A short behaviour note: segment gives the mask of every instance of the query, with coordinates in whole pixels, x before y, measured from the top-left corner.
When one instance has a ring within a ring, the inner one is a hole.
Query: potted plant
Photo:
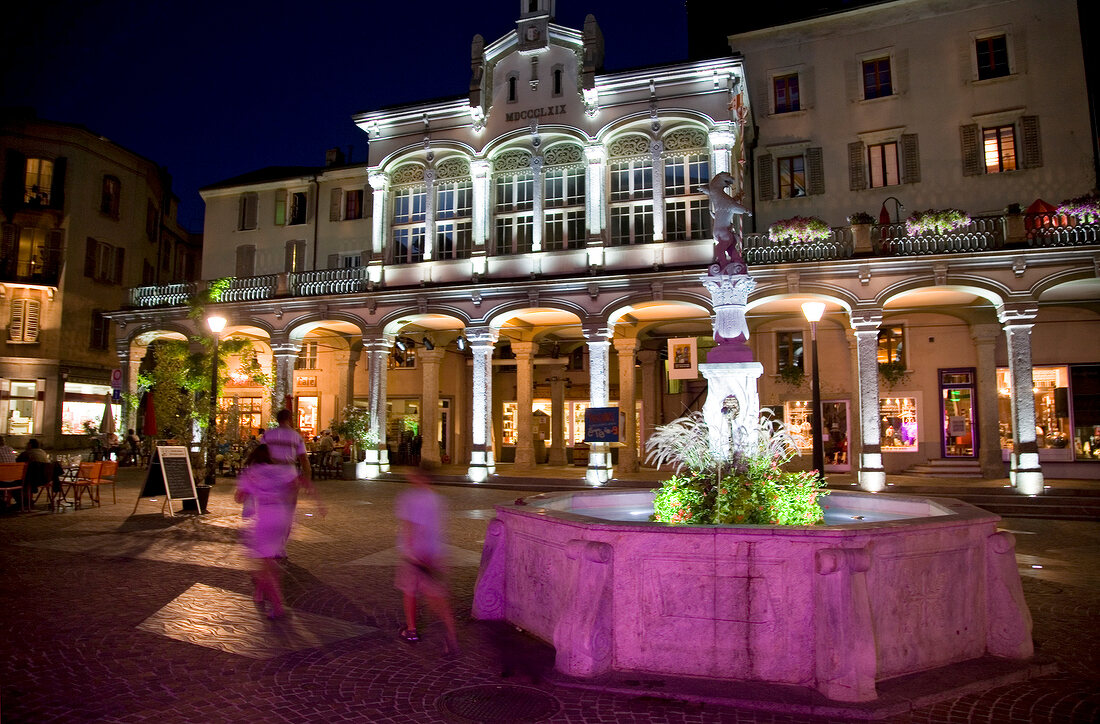
[[[774,223],[769,227],[769,238],[772,242],[792,244],[827,240],[831,232],[829,227],[821,218],[796,216],[788,219],[781,220]]]
[[[793,389],[801,387],[805,380],[805,371],[803,367],[798,365],[788,364],[778,369],[778,374],[779,380]]]
[[[350,405],[345,407],[339,421],[333,420],[330,425],[331,429],[342,437],[349,438],[352,442],[352,460],[344,462],[343,479],[355,479],[366,478],[368,473],[365,460],[365,452],[367,447],[377,444],[371,425],[370,413],[366,408]]]
[[[1091,193],[1086,195],[1066,200],[1059,205],[1056,213],[1075,217],[1080,223],[1094,223],[1100,220],[1100,196]]]
[[[907,218],[906,223],[907,235],[916,236],[923,234],[930,234],[941,235],[966,226],[972,221],[967,213],[953,208],[938,210],[931,209],[915,212]]]
[[[892,389],[897,385],[908,380],[909,373],[904,362],[898,360],[894,360],[889,362],[878,362],[879,375],[887,389]]]
[[[848,216],[847,221],[850,227],[853,241],[853,253],[858,255],[861,254],[872,254],[874,250],[871,241],[871,228],[874,222],[874,218],[869,214],[862,211],[858,211]]]

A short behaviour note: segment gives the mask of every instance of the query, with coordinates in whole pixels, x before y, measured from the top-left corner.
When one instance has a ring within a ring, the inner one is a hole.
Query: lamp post
[[[812,450],[813,466],[817,470],[819,482],[824,480],[824,462],[819,373],[816,327],[817,323],[823,316],[825,304],[821,302],[806,302],[801,305],[803,312],[811,327],[811,338],[812,374],[811,378],[812,396],[812,415],[811,419],[812,433]]]
[[[218,390],[218,364],[220,335],[227,322],[226,318],[216,315],[212,315],[206,318],[206,324],[212,333],[213,339],[212,369],[211,380],[211,402],[208,421],[207,438],[207,470],[204,483],[209,486],[215,484],[216,456],[216,421]]]

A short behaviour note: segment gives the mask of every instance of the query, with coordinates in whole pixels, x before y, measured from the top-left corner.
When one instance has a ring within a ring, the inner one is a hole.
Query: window
[[[15,251],[15,273],[18,278],[29,279],[45,276],[52,276],[56,271],[58,263],[59,245],[53,230],[29,227],[19,228],[18,247]],[[56,243],[58,248],[53,248]]]
[[[803,155],[781,157],[777,159],[779,186],[779,198],[792,198],[806,196],[805,161]]]
[[[895,185],[899,184],[898,150],[896,141],[887,143],[868,145],[867,150],[870,187],[875,188]]]
[[[37,398],[37,383],[33,381],[20,381],[12,380],[10,384],[8,398],[3,405],[4,409],[4,433],[14,435],[31,435],[36,434],[34,419],[35,406]],[[104,406],[100,404],[100,411]]]
[[[507,77],[507,102],[512,103],[516,102],[517,98],[517,87],[518,79],[516,75],[512,74]]]
[[[394,191],[394,205],[392,234],[393,238],[393,264],[422,262],[425,240],[426,188],[421,186],[398,189]]]
[[[416,364],[417,356],[415,348],[410,346],[406,350],[394,349],[392,353],[388,358],[388,367],[392,369],[409,369],[416,368]]]
[[[100,212],[109,216],[115,219],[119,218],[119,207],[121,187],[119,179],[113,176],[105,175],[102,180],[102,185],[100,205]]]
[[[653,238],[653,164],[650,158],[615,161],[609,164],[611,215],[610,222],[610,245],[626,245],[652,242]]]
[[[1003,34],[982,38],[975,40],[978,78],[982,80],[1010,75],[1010,70],[1009,66],[1007,37]]]
[[[256,249],[255,245],[241,245],[236,248],[236,255],[235,276],[240,277],[252,277],[255,273],[255,257]]]
[[[274,211],[274,225],[285,225],[286,221],[287,193],[285,189],[281,189],[276,191]]]
[[[799,86],[798,73],[773,77],[774,105],[775,114],[800,111]]]
[[[776,333],[777,372],[789,368],[795,368],[804,369],[804,356],[803,335],[802,331],[781,331]]]
[[[552,71],[552,96],[562,96],[562,89],[563,69],[559,66],[555,66]]]
[[[36,343],[38,339],[40,312],[40,301],[32,299],[16,299],[11,302],[8,342],[23,343]]]
[[[708,198],[697,190],[709,181],[709,161],[706,152],[667,158],[664,165],[665,217],[665,238],[668,242],[708,238],[711,233],[711,221]]]
[[[878,335],[877,361],[881,364],[886,363],[899,363],[905,366],[906,362],[904,352],[904,328],[899,326],[880,328]]]
[[[106,350],[109,346],[109,320],[103,315],[103,311],[98,309],[93,309],[91,315],[91,340],[90,345],[91,349]]]
[[[525,169],[515,172],[498,174],[494,177],[495,195],[495,253],[499,255],[526,253],[532,251],[533,224],[534,178],[533,171]]]
[[[307,219],[307,194],[304,192],[295,192],[290,195],[290,218],[287,225],[294,225],[305,224]]]
[[[349,254],[341,254],[339,262],[339,266],[343,268],[356,268],[362,266],[361,261],[362,257],[361,253],[353,253]]]
[[[242,193],[239,198],[238,221],[238,230],[252,230],[257,228],[258,195],[254,192]]]
[[[468,258],[472,251],[472,182],[468,179],[449,181],[442,181],[436,184],[436,228],[435,251],[436,259],[451,259]]]
[[[53,161],[41,158],[27,158],[25,167],[24,194],[24,202],[33,205],[46,206],[50,205],[50,195],[53,179],[53,172],[54,166]]]
[[[983,128],[983,148],[985,168],[987,173],[996,173],[1016,170],[1016,154],[1015,129],[1013,125],[1004,125],[990,128]]]
[[[880,428],[880,444],[883,452],[893,452],[916,451],[918,446],[917,400],[913,397],[880,398],[879,420]]]
[[[870,60],[866,60],[862,62],[863,76],[864,99],[868,100],[893,95],[891,76],[890,58],[886,57]]]
[[[97,281],[106,283],[117,284],[122,282],[123,275],[125,250],[88,237],[86,241],[86,249],[84,275]]]
[[[61,422],[61,434],[66,435],[86,435],[88,426],[98,429],[106,410],[105,397],[111,395],[111,387],[107,384],[99,384],[68,381],[64,383]],[[120,420],[121,404],[112,403],[111,408],[114,420]]]
[[[548,168],[544,174],[544,197],[545,221],[543,245],[547,251],[584,248],[586,241],[585,190],[585,169],[580,166]]]
[[[362,188],[344,191],[344,220],[352,220],[361,219],[363,215],[363,202],[364,192]]]
[[[318,341],[305,341],[302,345],[295,363],[295,370],[313,370],[317,369],[317,361]]]
[[[287,272],[301,272],[305,270],[306,266],[306,244],[305,240],[289,240],[285,244],[284,269]]]
[[[235,397],[219,397],[218,402],[218,410],[216,424],[217,430],[221,433],[225,433],[229,429],[235,427],[241,436],[258,434],[261,430],[262,398],[258,397]]]

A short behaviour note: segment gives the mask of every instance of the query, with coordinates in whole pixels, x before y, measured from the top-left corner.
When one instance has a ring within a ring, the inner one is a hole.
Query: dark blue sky
[[[353,146],[352,161],[364,161],[368,150],[364,135],[349,120],[353,112],[432,98],[463,95],[468,87],[470,40],[478,32],[490,43],[513,28],[520,8],[517,0],[462,1],[326,0],[287,3],[279,0],[107,1],[27,3],[8,14],[0,31],[0,104],[33,106],[41,118],[80,124],[166,167],[173,176],[184,225],[200,230],[203,206],[197,188],[268,165],[322,165],[326,148]],[[605,71],[680,61],[688,58],[685,0],[557,0],[557,23],[580,29],[588,12],[596,15],[606,39]]]

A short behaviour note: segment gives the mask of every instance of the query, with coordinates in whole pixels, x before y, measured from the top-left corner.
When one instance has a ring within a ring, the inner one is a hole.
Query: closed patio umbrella
[[[152,391],[146,393],[144,414],[142,425],[142,434],[146,436],[156,436],[158,431],[156,422],[154,404],[154,397]]]
[[[113,414],[113,404],[111,396],[109,394],[105,396],[105,406],[99,429],[100,433],[107,433],[114,432],[115,426],[115,422]]]

